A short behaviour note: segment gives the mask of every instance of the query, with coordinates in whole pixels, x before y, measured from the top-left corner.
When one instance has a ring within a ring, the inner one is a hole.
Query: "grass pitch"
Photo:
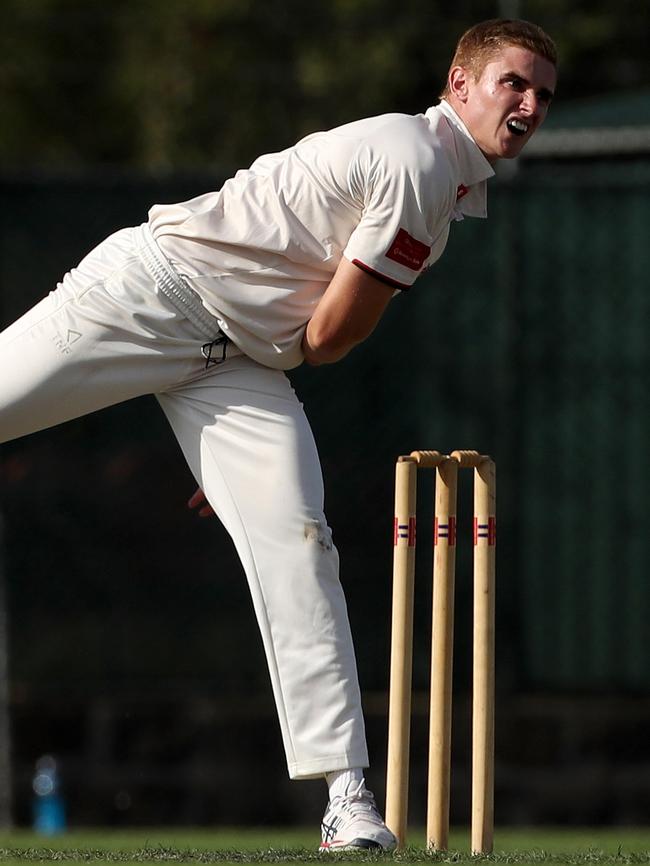
[[[315,828],[301,830],[254,828],[175,830],[153,828],[126,831],[114,830],[71,831],[52,837],[39,836],[27,831],[0,832],[0,862],[9,866],[24,866],[29,863],[91,864],[96,863],[136,864],[149,863],[192,864],[291,863],[295,864],[334,863],[390,863],[513,864],[517,866],[541,866],[545,864],[568,864],[572,866],[603,866],[611,864],[650,864],[650,828],[510,830],[500,829],[496,833],[494,855],[473,857],[468,853],[468,832],[452,833],[449,852],[427,853],[423,833],[412,832],[407,849],[391,854],[356,853],[317,854],[318,836]]]

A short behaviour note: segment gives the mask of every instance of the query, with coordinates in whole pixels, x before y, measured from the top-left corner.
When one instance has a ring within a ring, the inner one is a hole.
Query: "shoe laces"
[[[375,820],[380,822],[375,799],[373,793],[366,788],[364,780],[360,780],[356,788],[349,789],[347,794],[341,796],[338,808],[353,816],[361,815],[367,819]]]

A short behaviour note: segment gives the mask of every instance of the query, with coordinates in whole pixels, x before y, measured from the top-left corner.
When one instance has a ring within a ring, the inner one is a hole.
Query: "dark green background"
[[[492,181],[489,221],[466,220],[454,226],[446,256],[406,294],[395,299],[373,338],[336,366],[291,373],[319,441],[327,489],[326,508],[342,557],[342,574],[353,622],[375,767],[373,785],[381,792],[388,657],[394,459],[414,448],[475,448],[493,455],[498,466],[498,800],[503,820],[631,820],[644,803],[630,781],[593,787],[593,776],[644,765],[648,678],[648,442],[647,241],[650,172],[644,161],[572,163],[523,163],[514,178]],[[200,522],[184,508],[194,484],[153,398],[135,401],[4,446],[1,465],[11,637],[11,663],[19,818],[26,819],[30,763],[42,750],[59,752],[76,787],[70,802],[74,821],[212,821],[213,815],[294,820],[312,801],[283,780],[283,761],[262,652],[243,577],[229,540],[215,521]],[[123,172],[72,177],[4,180],[1,273],[6,322],[48,290],[64,270],[113,227],[142,221],[150,202],[182,198],[220,183],[211,175],[152,181]],[[467,765],[471,569],[469,477],[461,487],[457,620],[457,763]],[[431,514],[431,478],[421,474],[415,692],[414,764],[424,765],[431,557],[425,531]],[[213,803],[224,777],[234,784],[247,769],[266,778],[258,796]],[[557,761],[586,792],[579,799],[567,786],[559,796]],[[136,804],[125,812],[110,805],[118,790],[133,791]],[[462,819],[468,783],[461,775],[453,795]],[[422,812],[423,777],[413,792],[415,816]],[[94,799],[80,795],[84,784],[96,791]],[[268,784],[280,792],[269,805]]]
[[[638,154],[526,160],[491,183],[488,221],[455,224],[446,255],[408,294],[395,299],[372,339],[335,367],[292,372],[319,442],[327,489],[326,509],[342,556],[342,573],[357,645],[372,759],[369,782],[382,800],[385,751],[394,460],[414,448],[478,448],[497,460],[499,526],[498,589],[497,822],[645,823],[650,805],[648,618],[649,355],[647,347],[650,165],[647,150]],[[422,111],[435,100],[456,37],[475,21],[513,8],[547,28],[561,48],[560,87],[547,126],[650,125],[648,34],[650,14],[644,3],[467,0],[453,5],[427,0],[340,0],[314,3],[181,0],[6,0],[0,42],[0,163],[0,324],[6,325],[47,292],[98,241],[117,228],[143,221],[152,202],[180,200],[210,189],[261,152],[287,146],[304,133],[382,111]],[[184,506],[195,487],[153,398],[123,405],[1,447],[0,495],[5,525],[4,557],[8,599],[15,819],[29,823],[33,762],[46,751],[59,757],[71,824],[319,822],[324,796],[322,783],[288,783],[265,665],[240,565],[217,521],[198,521]],[[463,479],[457,593],[455,734],[452,821],[466,822],[469,778],[470,490]],[[412,782],[413,821],[423,817],[430,584],[426,529],[431,511],[429,479],[422,475]]]

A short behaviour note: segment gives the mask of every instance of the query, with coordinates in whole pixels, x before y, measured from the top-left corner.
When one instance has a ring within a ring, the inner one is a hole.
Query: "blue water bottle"
[[[51,835],[65,831],[66,822],[64,802],[62,796],[56,760],[51,755],[45,755],[36,762],[35,773],[32,784],[34,793],[33,808],[33,827],[36,832],[47,835]]]

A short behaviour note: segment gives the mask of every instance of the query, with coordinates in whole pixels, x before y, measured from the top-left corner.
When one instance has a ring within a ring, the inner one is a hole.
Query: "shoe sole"
[[[360,850],[370,850],[370,849],[390,851],[394,850],[394,846],[390,847],[384,847],[381,843],[371,840],[361,838],[357,838],[348,842],[339,845],[335,843],[319,847],[319,852],[347,851]]]

